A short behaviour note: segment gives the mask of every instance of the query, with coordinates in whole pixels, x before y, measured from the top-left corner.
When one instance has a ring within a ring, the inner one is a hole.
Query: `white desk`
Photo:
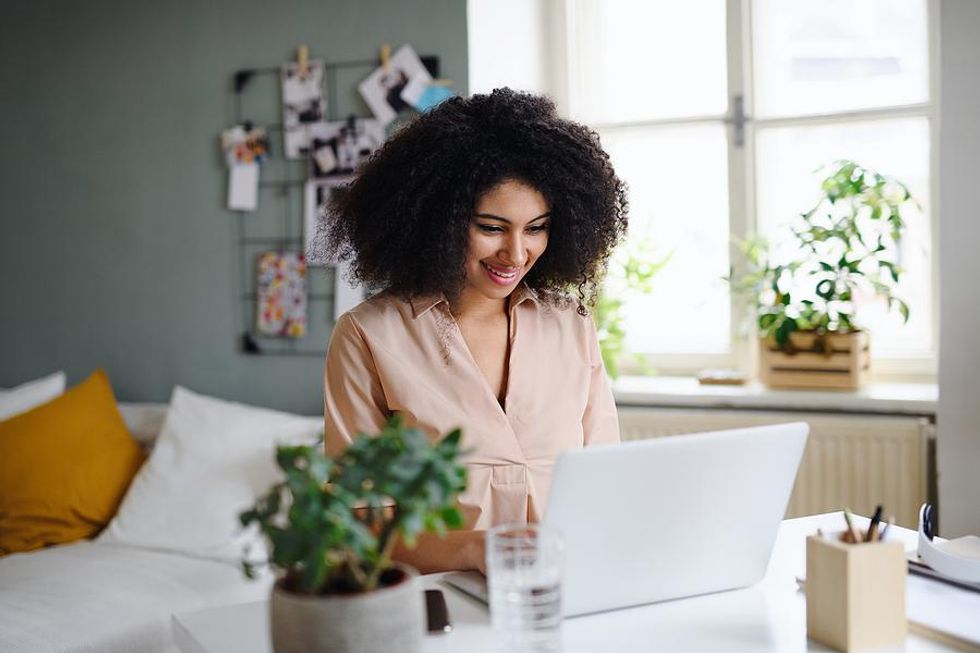
[[[805,537],[819,528],[838,530],[844,521],[839,513],[783,521],[765,579],[758,584],[745,589],[564,620],[563,627],[563,653],[610,651],[752,652],[769,651],[783,653],[830,650],[806,639],[805,597],[798,591],[795,579],[805,574]],[[256,602],[173,615],[174,641],[183,653],[217,653],[227,651],[243,653],[271,653],[267,602]],[[454,628],[452,633],[425,637],[424,652],[495,652],[494,635],[485,606],[442,584],[439,573],[423,577],[425,586],[443,588]],[[907,653],[959,650],[911,633],[903,650]],[[909,549],[915,548],[915,532],[893,527],[889,536],[903,539]],[[911,577],[910,582],[933,582]]]

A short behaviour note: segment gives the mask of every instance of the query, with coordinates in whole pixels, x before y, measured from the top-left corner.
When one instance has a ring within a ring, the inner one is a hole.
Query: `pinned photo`
[[[433,82],[427,75],[412,78],[399,96],[417,111],[423,113],[432,109],[442,102],[454,95],[452,91],[442,84]]]
[[[384,129],[379,120],[351,118],[345,121],[321,123],[310,127],[310,145],[311,177],[317,179],[340,175],[351,175],[375,151],[384,143]]]
[[[257,261],[258,270],[257,279],[257,332],[262,335],[301,338],[305,336],[307,328],[306,303],[306,285],[307,267],[304,254],[300,252],[281,252],[271,251],[260,254]]]
[[[239,124],[223,131],[221,135],[221,146],[228,166],[239,164],[262,163],[269,157],[269,140],[265,128],[253,127],[249,123]]]
[[[402,97],[402,93],[408,85],[410,81],[417,78],[422,83],[432,82],[432,77],[412,47],[406,44],[400,48],[388,61],[386,65],[380,66],[358,85],[358,89],[375,116],[383,127],[387,127],[401,111],[410,107],[409,103]]]
[[[284,154],[286,158],[296,159],[305,157],[309,150],[309,126],[323,121],[326,109],[325,93],[323,89],[324,73],[324,63],[320,60],[310,60],[303,71],[300,63],[288,63],[281,67],[283,114]]]
[[[257,209],[260,164],[267,160],[269,153],[269,141],[265,128],[253,128],[249,122],[224,130],[221,135],[221,145],[226,163],[229,169],[227,205],[230,210],[253,211]]]

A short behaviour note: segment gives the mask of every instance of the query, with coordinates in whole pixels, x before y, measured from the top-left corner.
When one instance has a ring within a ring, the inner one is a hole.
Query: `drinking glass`
[[[555,530],[536,524],[504,524],[491,529],[487,536],[486,556],[491,616],[501,651],[536,652],[553,652],[561,649],[561,577],[563,561],[563,546],[560,536]]]

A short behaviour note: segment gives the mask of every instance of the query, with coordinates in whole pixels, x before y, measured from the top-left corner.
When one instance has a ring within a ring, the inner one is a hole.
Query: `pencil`
[[[855,543],[861,542],[854,528],[852,523],[851,512],[848,508],[844,508],[844,516],[847,527],[847,532],[850,536],[852,542]]]
[[[880,542],[884,540],[889,529],[893,525],[894,521],[894,516],[890,516],[890,517],[884,528],[881,531],[879,538]]]

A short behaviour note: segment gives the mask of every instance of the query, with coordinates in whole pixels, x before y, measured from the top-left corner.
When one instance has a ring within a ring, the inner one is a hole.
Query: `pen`
[[[883,541],[884,540],[889,529],[894,522],[894,516],[891,516],[885,526],[882,530],[879,536],[879,540]]]
[[[869,525],[865,541],[871,542],[876,540],[878,527],[881,519],[883,508],[879,503],[876,508]]]

